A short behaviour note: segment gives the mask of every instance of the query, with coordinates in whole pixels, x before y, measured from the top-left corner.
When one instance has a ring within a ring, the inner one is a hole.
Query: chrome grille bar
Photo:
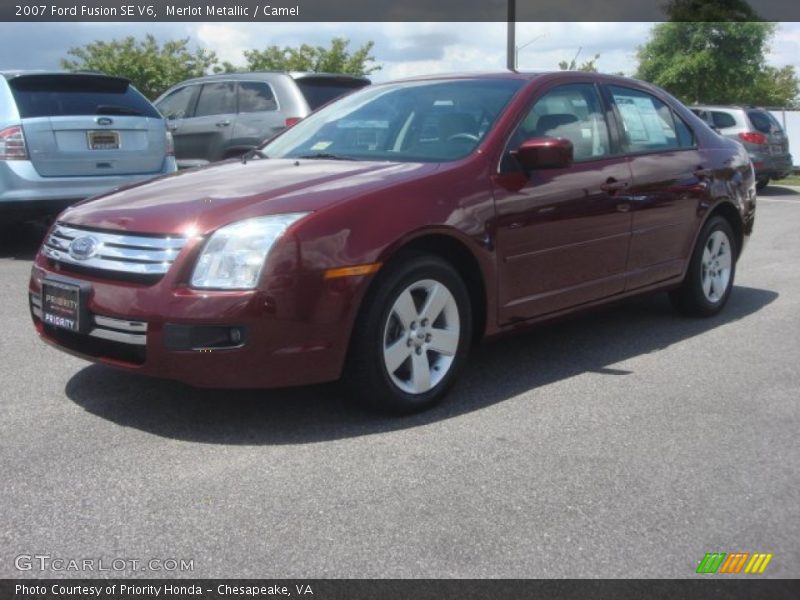
[[[186,242],[186,238],[177,236],[152,237],[87,230],[58,223],[47,238],[42,248],[45,256],[53,260],[82,267],[121,273],[141,275],[162,275],[167,272]],[[70,250],[70,244],[78,238],[92,238],[92,254],[84,259]]]

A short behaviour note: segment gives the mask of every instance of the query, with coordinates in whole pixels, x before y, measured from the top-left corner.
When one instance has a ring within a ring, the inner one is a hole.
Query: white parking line
[[[800,206],[800,199],[792,200],[782,199],[778,198],[764,197],[758,197],[757,200],[758,203],[763,202],[772,202],[788,204],[792,204]]]

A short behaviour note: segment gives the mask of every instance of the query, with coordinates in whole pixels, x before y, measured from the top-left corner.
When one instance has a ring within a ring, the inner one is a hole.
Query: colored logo
[[[696,570],[697,574],[712,574],[716,573],[725,574],[738,574],[742,572],[746,574],[763,574],[774,554],[769,553],[706,553]]]
[[[92,236],[83,236],[73,239],[69,246],[69,253],[72,258],[79,260],[86,260],[94,256],[98,251],[100,244],[96,238]]]
[[[112,125],[114,120],[109,117],[97,117],[96,122],[100,125],[105,125],[103,126]]]

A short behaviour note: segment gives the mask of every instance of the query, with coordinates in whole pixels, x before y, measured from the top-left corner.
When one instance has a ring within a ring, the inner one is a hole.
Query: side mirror
[[[550,138],[540,137],[526,140],[516,150],[510,151],[525,171],[548,168],[565,168],[571,166],[573,159],[573,143],[565,138]]]

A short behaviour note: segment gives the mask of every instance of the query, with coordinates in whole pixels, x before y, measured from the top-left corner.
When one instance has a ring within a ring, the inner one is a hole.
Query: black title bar
[[[516,1],[516,22],[627,22],[669,20],[665,8],[669,3],[665,0],[403,0],[383,2],[374,0],[27,0],[3,0],[0,4],[0,21],[164,22],[168,21],[339,22],[505,22],[509,13],[509,2]],[[800,21],[800,3],[781,0],[750,0],[749,5],[757,16],[766,21]],[[724,8],[727,3],[717,0],[723,7],[716,12],[723,21],[736,16]],[[689,0],[671,0],[677,2],[692,6]]]
[[[562,600],[570,599],[615,600],[641,599],[654,600],[740,600],[780,600],[800,598],[800,580],[738,579],[700,576],[694,579],[674,580],[355,580],[206,580],[177,579],[169,580],[121,579],[0,580],[0,597],[4,600],[232,600],[276,600],[284,598],[299,600],[517,600],[525,599]]]

